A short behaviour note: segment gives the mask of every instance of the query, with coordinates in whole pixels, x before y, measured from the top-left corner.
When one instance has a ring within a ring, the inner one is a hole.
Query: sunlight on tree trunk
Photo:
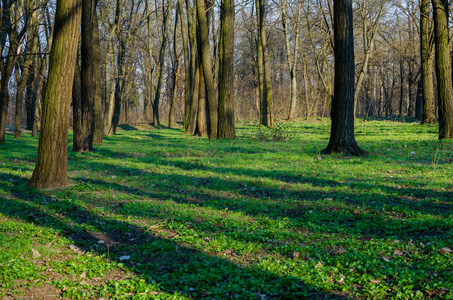
[[[76,59],[78,39],[80,27],[81,13],[81,0],[58,0],[55,17],[55,24],[50,61],[48,80],[42,115],[42,125],[39,139],[38,154],[35,168],[29,183],[30,186],[42,189],[65,187],[69,185],[67,174],[67,160],[68,140],[69,118],[69,110],[73,85],[74,70]]]

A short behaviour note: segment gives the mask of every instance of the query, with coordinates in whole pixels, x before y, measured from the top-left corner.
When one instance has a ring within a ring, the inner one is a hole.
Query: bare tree
[[[355,139],[354,130],[354,81],[355,77],[354,68],[353,18],[352,15],[352,0],[334,0],[334,39],[335,61],[335,86],[334,97],[332,102],[331,117],[332,121],[331,126],[331,131],[329,143],[323,153],[328,154],[335,152],[353,155],[361,155],[365,153],[358,145]]]

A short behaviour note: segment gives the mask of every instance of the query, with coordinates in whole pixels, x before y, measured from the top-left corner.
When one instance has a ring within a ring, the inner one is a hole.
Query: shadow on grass
[[[259,299],[263,297],[279,299],[352,299],[343,295],[326,292],[322,288],[308,284],[295,277],[282,276],[257,268],[253,264],[247,265],[222,258],[189,248],[174,241],[156,236],[150,228],[142,224],[116,220],[103,214],[93,212],[93,207],[79,205],[81,199],[77,199],[76,195],[69,195],[67,199],[54,199],[50,202],[46,195],[29,188],[24,189],[25,179],[14,175],[7,175],[12,180],[12,186],[0,188],[5,191],[12,191],[12,198],[0,197],[0,214],[39,226],[51,228],[70,239],[82,250],[100,255],[109,255],[110,260],[120,261],[119,257],[123,255],[131,255],[125,266],[149,283],[158,282],[162,292],[171,293],[178,292],[192,298],[243,299]],[[111,245],[109,249],[104,245],[98,243],[99,235]],[[160,219],[149,218],[152,222]]]

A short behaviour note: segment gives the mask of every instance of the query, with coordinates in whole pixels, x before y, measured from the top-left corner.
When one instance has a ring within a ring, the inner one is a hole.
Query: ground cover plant
[[[14,140],[9,133],[7,145],[0,145],[0,297],[9,298],[40,297],[146,299],[453,299],[453,222],[452,141],[437,141],[437,126],[378,121],[356,122],[356,136],[360,146],[372,154],[363,157],[325,156],[318,153],[327,145],[330,123],[313,121],[283,125],[285,139],[259,138],[263,136],[274,136],[275,132],[258,132],[257,126],[245,125],[237,127],[238,139],[213,141],[184,135],[180,129],[154,129],[140,130],[130,125],[104,141],[93,153],[69,153],[69,176],[73,186],[62,190],[40,191],[25,186],[35,165],[37,139],[27,136]]]

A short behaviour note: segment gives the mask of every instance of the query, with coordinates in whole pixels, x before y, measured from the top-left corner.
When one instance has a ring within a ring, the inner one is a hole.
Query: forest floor
[[[24,133],[23,138],[14,140],[11,133],[7,133],[7,143],[0,146],[0,299],[50,299],[54,298],[97,299],[104,298],[165,299],[453,299],[453,141],[437,141],[437,125],[421,126],[417,124],[380,121],[356,121],[356,138],[362,148],[372,154],[362,157],[318,154],[328,144],[329,122],[287,123],[272,130],[262,129],[249,125],[237,126],[238,139],[216,141],[184,135],[180,129],[135,130],[134,126],[126,126],[115,136],[108,137],[91,153],[69,153],[69,176],[72,186],[66,189],[39,191],[26,186],[34,167],[38,140]]]

